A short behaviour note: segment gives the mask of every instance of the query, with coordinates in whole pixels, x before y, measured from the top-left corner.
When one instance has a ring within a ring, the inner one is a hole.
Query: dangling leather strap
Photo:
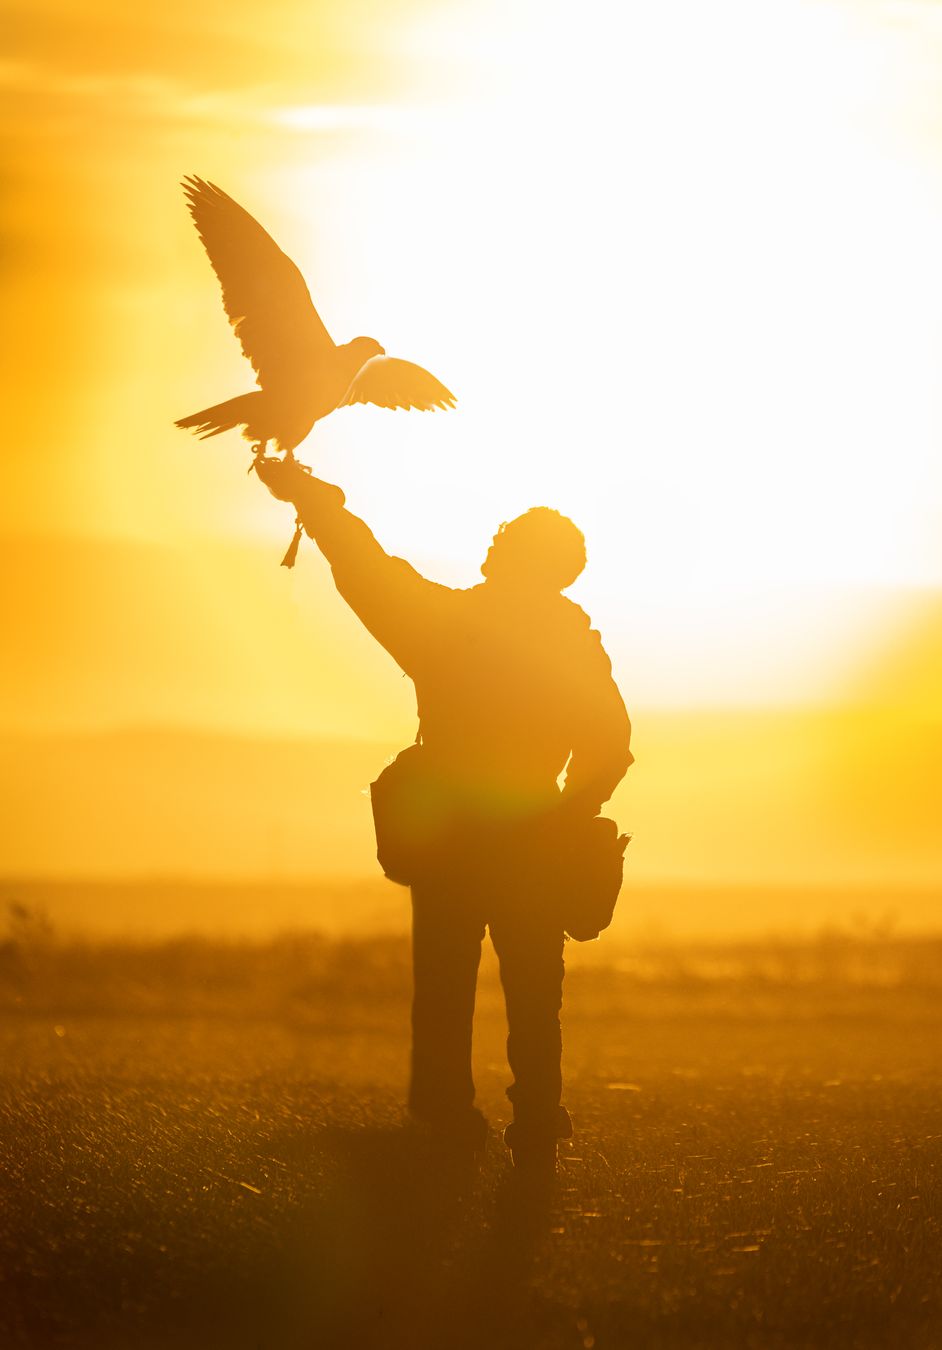
[[[300,516],[296,517],[296,529],[288,548],[282,560],[280,565],[284,567],[290,568],[294,567],[299,546],[303,532]]]

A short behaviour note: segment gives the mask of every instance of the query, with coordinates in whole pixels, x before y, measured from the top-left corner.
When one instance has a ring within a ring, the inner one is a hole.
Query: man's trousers
[[[414,994],[412,1016],[413,1039],[409,1107],[416,1117],[447,1129],[472,1115],[475,1090],[471,1065],[472,1029],[477,975],[485,929],[489,928],[499,963],[508,1019],[507,1054],[514,1081],[508,1091],[518,1128],[537,1134],[557,1134],[561,1093],[561,1034],[559,1017],[562,999],[564,933],[558,921],[539,908],[539,896],[523,888],[471,887],[443,878],[430,878],[412,886]]]

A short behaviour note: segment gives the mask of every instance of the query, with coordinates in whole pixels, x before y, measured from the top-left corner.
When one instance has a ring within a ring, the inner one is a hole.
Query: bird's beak
[[[378,354],[382,356],[386,356],[386,351],[384,347],[380,346],[379,349]]]

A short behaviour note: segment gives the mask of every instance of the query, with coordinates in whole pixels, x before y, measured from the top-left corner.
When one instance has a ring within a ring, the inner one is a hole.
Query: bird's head
[[[480,571],[490,583],[518,588],[560,591],[569,586],[583,570],[586,560],[584,535],[571,520],[557,511],[546,507],[534,507],[515,519],[502,525],[493,540]]]
[[[373,338],[359,335],[346,345],[351,354],[357,356],[361,364],[377,356],[385,356],[385,350],[378,341]]]

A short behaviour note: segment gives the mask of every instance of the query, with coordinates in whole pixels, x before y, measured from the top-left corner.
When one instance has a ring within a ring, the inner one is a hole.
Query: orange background
[[[838,888],[810,917],[893,914],[903,926],[933,923],[942,877],[938,759],[942,740],[942,475],[939,445],[942,181],[937,142],[942,30],[931,7],[782,3],[647,7],[425,4],[162,5],[150,15],[103,3],[70,5],[15,3],[3,65],[5,486],[0,503],[3,622],[0,871],[10,877],[357,877],[371,874],[368,816],[360,789],[414,729],[411,689],[343,608],[310,544],[293,575],[277,568],[291,522],[246,474],[247,449],[232,435],[201,445],[172,428],[172,419],[251,386],[176,184],[185,171],[212,178],[256,214],[303,269],[322,315],[338,342],[364,332],[435,371],[460,397],[456,413],[420,416],[343,409],[299,453],[343,488],[383,541],[441,580],[471,585],[496,525],[535,502],[561,507],[586,529],[591,564],[573,592],[601,629],[635,723],[636,761],[612,808],[634,837],[631,875],[650,886],[763,886],[763,923],[788,926],[803,888]]]

